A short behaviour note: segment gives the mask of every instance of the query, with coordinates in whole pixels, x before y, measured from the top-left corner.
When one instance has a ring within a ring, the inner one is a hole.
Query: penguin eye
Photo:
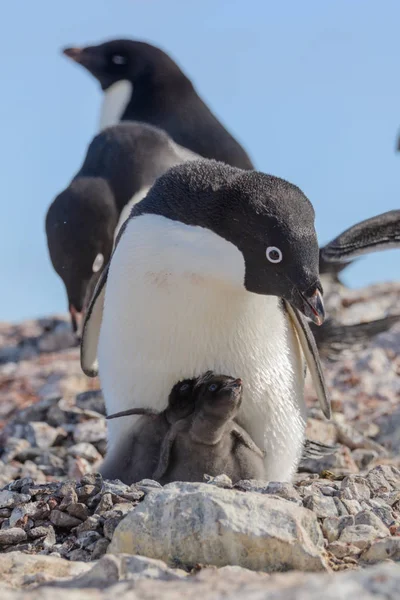
[[[218,386],[216,383],[213,383],[209,385],[208,390],[211,392],[213,392],[217,390]]]
[[[274,246],[271,246],[267,248],[266,253],[267,259],[272,263],[277,263],[281,262],[283,257],[282,253],[280,249]]]
[[[184,383],[184,384],[180,386],[179,391],[180,393],[184,393],[184,392],[188,391],[189,387],[189,384],[188,383]]]
[[[93,261],[92,269],[93,273],[95,273],[99,271],[103,265],[104,261],[104,255],[100,253],[95,257],[94,263]]]
[[[125,65],[127,62],[127,58],[124,56],[120,54],[115,54],[111,56],[111,62],[115,64],[116,65]]]

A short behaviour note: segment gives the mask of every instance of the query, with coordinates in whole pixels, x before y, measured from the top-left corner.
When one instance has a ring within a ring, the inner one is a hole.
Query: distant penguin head
[[[196,411],[200,411],[207,417],[220,419],[233,418],[240,408],[242,393],[242,380],[224,375],[215,374],[210,371],[198,378],[194,390]]]
[[[74,47],[65,48],[62,53],[88,70],[99,82],[103,90],[107,89],[118,81],[125,80],[129,81],[135,85],[154,83],[161,80],[166,81],[174,77],[186,79],[182,72],[173,60],[159,48],[143,42],[124,39],[107,41],[98,45],[80,48]]]
[[[226,282],[256,294],[277,296],[286,300],[318,325],[324,321],[324,313],[319,276],[319,247],[314,226],[314,211],[310,202],[298,187],[279,178],[254,171],[245,171],[214,161],[201,160],[180,165],[171,169],[154,184],[146,199],[136,206],[133,214],[155,213],[186,225],[209,230],[209,236],[200,244],[197,235],[197,246],[191,251],[198,254],[184,260],[204,264],[216,282]],[[190,248],[188,240],[184,238],[186,257]]]
[[[48,210],[46,217],[46,231],[49,254],[54,268],[63,281],[66,289],[73,330],[76,331],[81,314],[85,309],[98,278],[110,258],[113,246],[113,237],[118,217],[112,193],[106,182],[99,178],[79,177],[71,182],[68,188],[57,196]]]

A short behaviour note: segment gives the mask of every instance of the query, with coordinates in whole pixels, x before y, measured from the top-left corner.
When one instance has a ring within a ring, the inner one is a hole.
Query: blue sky
[[[67,45],[85,45],[120,36],[147,41],[166,49],[192,79],[203,98],[248,150],[258,169],[285,178],[301,187],[316,207],[319,242],[324,243],[354,222],[400,206],[400,155],[394,152],[397,131],[400,127],[400,58],[399,41],[400,3],[396,0],[381,2],[370,0],[301,1],[233,0],[70,0],[66,2],[22,0],[3,4],[0,43],[2,58],[0,108],[2,141],[0,152],[2,181],[0,231],[0,320],[14,320],[66,311],[64,288],[49,261],[44,231],[44,215],[54,196],[66,186],[79,166],[97,127],[101,95],[95,80],[60,54],[60,48]],[[352,286],[400,278],[400,251],[396,250],[365,258],[346,272],[346,281]]]

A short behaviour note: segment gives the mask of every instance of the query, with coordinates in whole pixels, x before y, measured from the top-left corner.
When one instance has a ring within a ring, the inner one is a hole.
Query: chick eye
[[[189,385],[190,384],[186,383],[182,385],[181,385],[179,390],[181,393],[185,392],[189,389]]]
[[[115,54],[111,56],[111,61],[116,65],[125,65],[127,62],[127,60],[125,56],[119,54]]]
[[[104,255],[100,253],[95,257],[94,263],[93,261],[92,269],[93,273],[95,273],[99,271],[103,265],[104,261]]]
[[[280,249],[274,246],[269,246],[266,251],[266,255],[268,260],[273,263],[277,263],[281,262],[283,257],[282,253]]]
[[[216,391],[218,386],[216,385],[218,384],[212,383],[214,384],[210,384],[208,389],[209,389],[210,392],[212,392]]]

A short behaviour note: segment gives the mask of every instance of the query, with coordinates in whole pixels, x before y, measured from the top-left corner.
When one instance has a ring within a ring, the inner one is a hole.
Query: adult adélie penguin
[[[259,447],[266,451],[266,475],[269,480],[290,480],[298,465],[304,440],[306,413],[304,398],[304,356],[307,360],[324,413],[329,418],[330,410],[316,348],[305,317],[318,324],[324,321],[324,313],[318,267],[319,253],[312,205],[300,189],[284,180],[255,171],[246,171],[213,161],[199,160],[174,167],[156,181],[145,199],[136,205],[119,234],[109,266],[102,273],[86,315],[81,348],[81,361],[84,372],[93,376],[99,372],[108,414],[136,407],[160,410],[165,408],[170,390],[177,381],[198,376],[210,369],[244,379],[243,400],[238,420]],[[136,416],[108,423],[108,449],[102,472],[109,477],[120,458],[125,441],[134,435]]]
[[[252,161],[239,143],[213,113],[197,92],[191,80],[168,54],[153,45],[135,40],[117,39],[81,48],[77,47],[65,48],[62,53],[86,69],[99,83],[103,92],[103,98],[100,121],[100,129],[116,124],[121,120],[139,121],[159,127],[167,132],[177,144],[189,149],[205,158],[214,159],[245,169],[253,169]]]

